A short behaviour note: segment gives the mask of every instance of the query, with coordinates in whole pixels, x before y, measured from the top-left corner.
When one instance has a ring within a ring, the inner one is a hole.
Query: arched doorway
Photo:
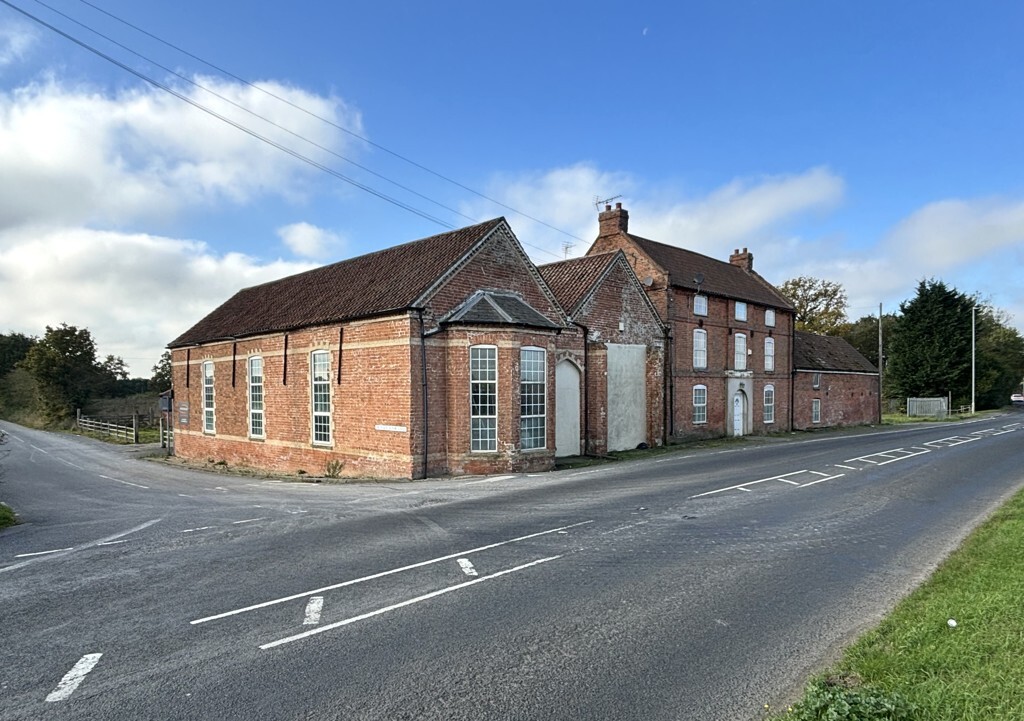
[[[568,359],[558,362],[555,369],[556,400],[555,439],[556,443],[555,456],[560,457],[581,455],[580,438],[580,421],[581,373],[578,367]]]
[[[732,435],[737,437],[745,435],[746,431],[745,421],[747,413],[747,399],[744,391],[736,391],[732,400]]]

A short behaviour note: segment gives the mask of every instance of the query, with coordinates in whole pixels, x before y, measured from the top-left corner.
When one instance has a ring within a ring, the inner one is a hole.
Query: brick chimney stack
[[[629,216],[628,211],[623,209],[621,202],[617,202],[614,209],[610,204],[606,205],[604,211],[599,213],[599,237],[628,232],[628,222]]]
[[[748,272],[752,272],[754,257],[752,253],[748,252],[748,248],[743,248],[741,253],[739,249],[735,249],[729,260],[730,264],[740,267]]]

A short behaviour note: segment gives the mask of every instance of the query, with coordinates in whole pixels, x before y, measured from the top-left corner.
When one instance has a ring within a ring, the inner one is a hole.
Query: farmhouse
[[[676,246],[659,243],[628,232],[629,213],[618,202],[613,209],[609,204],[599,216],[599,234],[587,255],[596,255],[618,250],[624,253],[669,332],[666,391],[669,435],[678,439],[761,433],[791,429],[790,404],[794,310],[790,302],[753,270],[753,253],[736,250],[727,263]]]

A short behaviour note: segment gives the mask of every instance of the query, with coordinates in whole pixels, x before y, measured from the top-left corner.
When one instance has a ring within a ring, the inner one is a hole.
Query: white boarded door
[[[607,344],[607,379],[608,397],[607,408],[608,430],[608,451],[633,449],[646,440],[646,346]]]
[[[580,400],[581,372],[570,360],[563,360],[556,365],[555,373],[556,393],[556,427],[555,431],[556,449],[555,457],[573,456],[580,455]]]

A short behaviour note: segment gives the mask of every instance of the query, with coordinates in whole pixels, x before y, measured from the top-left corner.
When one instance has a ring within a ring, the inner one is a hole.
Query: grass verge
[[[1018,721],[1024,718],[1024,547],[1024,491],[1019,492],[966,540],[962,547],[941,565],[931,579],[905,599],[878,627],[857,641],[834,668],[810,683],[804,696],[788,712],[772,718],[787,721],[904,721]]]
[[[4,503],[0,502],[0,529],[13,525],[17,522],[14,511]]]

